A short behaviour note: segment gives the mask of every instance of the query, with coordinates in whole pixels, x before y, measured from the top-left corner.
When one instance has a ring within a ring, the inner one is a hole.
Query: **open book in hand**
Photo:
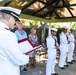
[[[22,52],[23,53],[27,54],[27,55],[36,50],[38,50],[44,46],[45,45],[41,45],[34,47],[34,46],[31,41],[27,38],[25,38],[21,40],[18,40],[18,44],[20,49]]]

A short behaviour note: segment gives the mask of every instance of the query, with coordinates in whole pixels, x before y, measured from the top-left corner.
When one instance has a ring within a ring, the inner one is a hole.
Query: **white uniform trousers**
[[[56,49],[48,49],[48,60],[46,66],[46,75],[50,75],[55,73],[55,69],[54,71],[55,66],[56,54]]]
[[[60,45],[60,58],[59,63],[59,67],[64,67],[65,64],[66,66],[66,58],[68,46],[67,44],[65,45]]]
[[[75,46],[75,44],[74,43],[70,43],[68,49],[68,56],[67,61],[70,62],[73,60],[73,54]]]

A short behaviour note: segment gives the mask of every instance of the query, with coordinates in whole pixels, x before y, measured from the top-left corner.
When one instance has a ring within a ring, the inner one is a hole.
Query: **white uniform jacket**
[[[57,38],[55,36],[51,37],[53,36],[51,35],[49,36],[48,36],[46,40],[47,42],[47,44],[48,50],[55,49],[56,49],[55,43],[55,39],[54,41],[55,38],[57,42]],[[56,42],[56,46],[57,45],[59,44]]]
[[[68,40],[71,42],[69,43],[74,43],[75,39],[74,40],[74,35],[72,33],[68,35]]]
[[[60,45],[64,46],[67,45],[68,45],[68,41],[66,37],[66,33],[65,35],[63,32],[60,34]]]
[[[9,29],[8,26],[1,22],[0,23],[0,75],[20,75],[19,68],[20,65],[23,65],[28,63],[29,57],[30,56],[26,55],[22,54],[22,53],[19,49],[16,37],[14,33],[8,30]]]

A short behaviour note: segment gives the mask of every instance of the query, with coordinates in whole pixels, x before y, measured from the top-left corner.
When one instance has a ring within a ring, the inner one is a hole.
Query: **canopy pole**
[[[51,23],[49,23],[49,26],[48,35],[51,35]]]

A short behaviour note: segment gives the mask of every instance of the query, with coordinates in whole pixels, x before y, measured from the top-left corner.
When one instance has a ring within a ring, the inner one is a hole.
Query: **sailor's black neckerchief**
[[[68,37],[65,33],[68,43],[69,45],[70,41],[68,39]]]
[[[55,38],[53,37],[55,36],[52,36],[55,42],[55,46],[56,46],[56,42],[57,42]]]

